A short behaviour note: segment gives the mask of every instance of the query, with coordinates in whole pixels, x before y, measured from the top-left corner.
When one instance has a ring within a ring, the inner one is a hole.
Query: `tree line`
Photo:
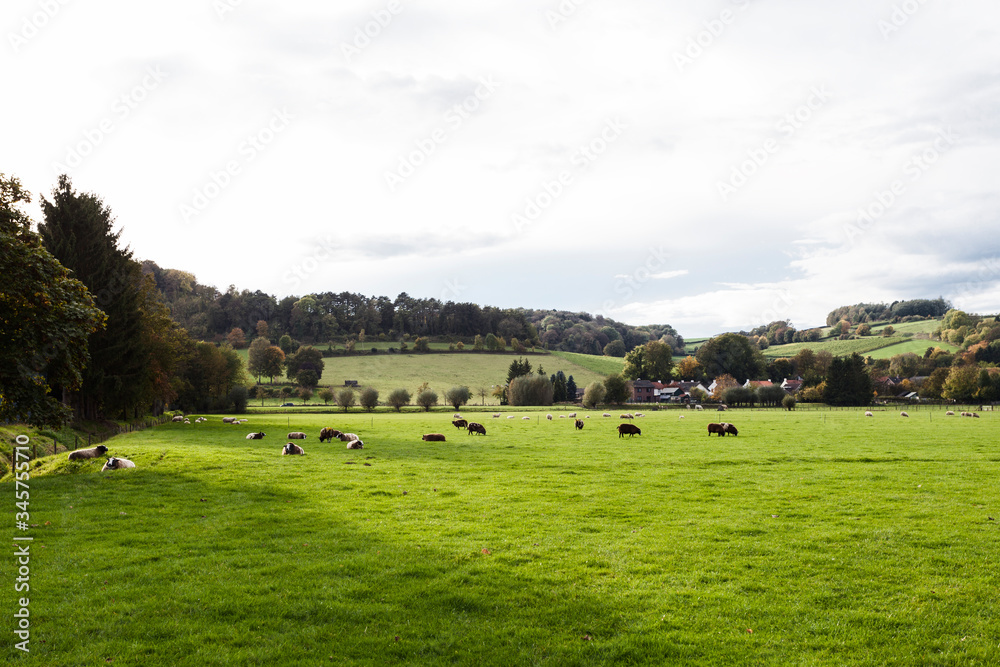
[[[671,325],[632,326],[589,313],[485,306],[469,302],[442,301],[434,298],[417,298],[403,292],[392,299],[386,296],[369,296],[348,292],[326,292],[278,298],[258,290],[239,290],[231,285],[224,293],[213,287],[200,284],[193,274],[179,270],[161,268],[152,260],[142,262],[143,271],[153,279],[173,320],[195,339],[222,342],[236,329],[249,341],[260,322],[266,323],[271,339],[275,341],[286,335],[299,342],[316,345],[361,340],[398,341],[421,337],[433,337],[469,343],[477,336],[495,336],[508,341],[517,340],[528,346],[582,353],[623,357],[629,351],[651,340],[663,340],[679,353],[683,348],[684,340]]]

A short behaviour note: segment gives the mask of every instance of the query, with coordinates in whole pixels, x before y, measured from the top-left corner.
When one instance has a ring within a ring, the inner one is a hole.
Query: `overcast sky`
[[[178,0],[156,3],[115,0],[6,0],[2,15],[5,92],[1,172],[18,176],[35,197],[48,196],[60,173],[69,173],[77,191],[98,193],[111,208],[135,257],[194,273],[202,283],[285,295],[324,291],[427,297],[492,305],[588,311],[634,324],[668,323],[690,338],[788,318],[799,328],[822,324],[828,311],[851,302],[943,297],[972,312],[1000,312],[1000,228],[997,166],[1000,162],[1000,4],[985,0],[841,0],[837,3],[784,0],[657,1],[649,0],[480,1],[404,0],[275,3],[258,0]]]

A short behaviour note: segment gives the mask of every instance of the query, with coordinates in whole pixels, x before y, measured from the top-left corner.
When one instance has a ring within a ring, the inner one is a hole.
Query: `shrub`
[[[400,411],[402,407],[410,403],[411,397],[410,393],[405,389],[400,388],[392,391],[389,395],[386,402],[398,412]]]
[[[427,411],[429,411],[432,406],[436,405],[438,401],[438,397],[437,393],[429,389],[425,389],[419,393],[416,399],[416,403]]]
[[[790,395],[786,395],[782,400],[782,405],[785,409],[790,411],[794,409],[797,403],[795,398]]]
[[[349,388],[344,388],[339,391],[336,396],[336,402],[340,407],[344,408],[345,412],[349,410],[349,408],[354,406],[356,402],[356,398],[354,390]]]
[[[510,406],[545,406],[553,404],[553,385],[549,379],[539,375],[525,375],[514,378],[507,387],[507,401]]]
[[[453,406],[455,410],[458,410],[461,406],[466,404],[472,398],[471,390],[465,386],[457,386],[451,388],[445,392],[445,399],[447,403]]]
[[[361,391],[360,398],[360,405],[367,411],[371,412],[377,406],[379,397],[379,392],[375,389],[371,387],[367,387]]]
[[[583,401],[584,406],[592,409],[604,401],[606,390],[602,382],[594,381],[587,385],[584,392]]]

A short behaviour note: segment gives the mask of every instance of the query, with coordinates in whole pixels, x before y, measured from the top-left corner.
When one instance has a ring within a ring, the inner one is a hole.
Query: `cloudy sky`
[[[202,283],[285,295],[324,291],[429,297],[499,306],[582,310],[635,324],[668,323],[690,338],[787,318],[800,328],[821,324],[830,309],[849,303],[943,296],[971,312],[1000,312],[1000,225],[996,167],[1000,162],[1000,6],[988,0],[845,0],[821,3],[786,0],[555,0],[268,2],[261,0],[177,0],[162,4],[119,0],[9,0],[3,4],[1,61],[6,83],[1,172],[17,175],[36,197],[49,194],[60,173],[69,173],[77,190],[99,194],[112,209],[136,257],[194,273]]]

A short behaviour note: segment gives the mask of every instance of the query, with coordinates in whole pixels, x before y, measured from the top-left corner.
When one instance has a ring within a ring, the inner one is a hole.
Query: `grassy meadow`
[[[920,408],[908,420],[889,410],[866,419],[860,411],[729,411],[724,418],[739,427],[739,437],[709,437],[705,425],[721,414],[667,409],[635,420],[643,435],[619,439],[617,419],[591,412],[580,432],[556,410],[509,412],[514,420],[477,413],[488,435],[471,436],[450,426],[451,411],[250,416],[249,424],[169,424],[109,440],[110,454],[133,459],[137,469],[99,473],[101,462],[68,462],[64,454],[33,462],[30,483],[31,543],[31,655],[13,649],[11,613],[3,651],[8,664],[233,665],[401,664],[536,665],[648,664],[653,665],[991,665],[1000,663],[1000,620],[995,602],[998,585],[1000,422],[992,412],[973,420]],[[362,451],[316,441],[321,425],[357,432],[366,443]],[[289,429],[309,432],[303,458],[279,455]],[[4,602],[12,610],[14,557],[6,556]],[[444,432],[448,442],[422,442],[421,433]],[[0,482],[13,514],[14,483]],[[244,440],[250,429],[268,433],[263,441]]]
[[[320,386],[343,387],[346,380],[357,380],[361,386],[370,386],[382,393],[383,399],[392,390],[401,387],[413,391],[425,381],[437,392],[443,402],[443,393],[453,386],[467,386],[475,393],[481,387],[488,388],[505,382],[511,362],[519,358],[527,359],[532,365],[533,373],[541,365],[548,377],[561,369],[568,377],[572,375],[578,387],[584,387],[591,381],[604,379],[606,375],[601,369],[607,367],[621,371],[623,360],[566,353],[535,355],[468,353],[429,353],[336,356],[323,359],[325,364]],[[238,351],[246,361],[247,353],[246,349]],[[269,405],[282,402],[275,399],[267,401]],[[496,402],[495,398],[489,397],[488,402]],[[276,377],[275,383],[285,379]],[[310,402],[317,403],[315,396]]]

